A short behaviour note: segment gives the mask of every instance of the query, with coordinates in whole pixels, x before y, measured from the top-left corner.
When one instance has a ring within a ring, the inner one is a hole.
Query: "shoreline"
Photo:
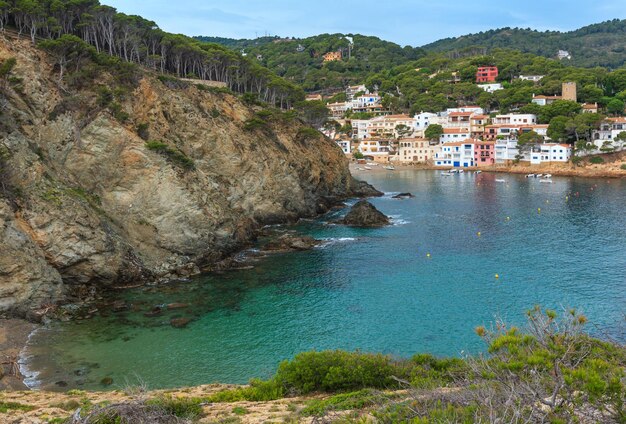
[[[2,373],[0,376],[0,391],[9,391],[30,390],[24,382],[24,377],[21,373],[21,353],[27,344],[31,334],[39,327],[38,325],[24,320],[15,318],[0,319],[0,362],[2,362]]]
[[[576,166],[568,163],[566,164],[556,164],[548,166],[540,166],[520,165],[477,167],[459,168],[468,171],[475,171],[479,170],[486,173],[500,173],[524,175],[529,174],[543,173],[544,174],[548,173],[554,176],[592,178],[619,179],[626,178],[626,170],[616,167],[610,167],[606,165],[598,165]],[[363,168],[365,165],[350,162],[350,170],[353,176],[361,178],[369,173],[394,172],[383,168],[388,164],[380,164],[372,166],[370,170],[359,170],[356,168]],[[445,171],[451,169],[451,167],[440,167],[422,164],[405,164],[399,165],[393,164],[396,171],[412,170],[425,171]]]

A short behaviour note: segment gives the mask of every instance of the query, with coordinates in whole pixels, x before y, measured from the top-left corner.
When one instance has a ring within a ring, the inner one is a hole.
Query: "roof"
[[[582,105],[583,109],[597,109],[598,107],[597,103],[592,104],[588,103],[585,103]]]
[[[452,112],[447,115],[449,116],[469,116],[473,115],[473,112]]]
[[[487,119],[490,117],[487,115],[475,115],[470,118],[472,119]]]
[[[469,128],[444,128],[443,130],[444,134],[468,134],[471,132]]]
[[[615,123],[626,123],[626,117],[611,117],[606,120]]]
[[[407,115],[402,114],[399,114],[395,115],[389,115],[385,117],[385,119],[389,119],[406,120],[412,120],[413,118]]]

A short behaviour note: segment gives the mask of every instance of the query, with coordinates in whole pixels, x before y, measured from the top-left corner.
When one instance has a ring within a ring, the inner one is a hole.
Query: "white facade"
[[[342,150],[344,154],[349,155],[351,152],[351,141],[349,140],[337,140],[336,143]]]
[[[445,143],[458,142],[470,138],[471,132],[469,128],[444,128],[444,133],[441,135],[440,140],[441,143]]]
[[[507,115],[497,115],[493,120],[493,124],[506,124],[527,125],[531,125],[536,124],[537,120],[536,116],[532,114],[509,114]]]
[[[449,115],[449,113],[460,112],[471,112],[471,113],[480,115],[484,114],[484,111],[481,107],[477,106],[465,106],[467,107],[451,108],[447,109],[446,111]]]
[[[496,91],[504,89],[501,83],[493,83],[491,84],[478,84],[478,87],[489,93],[492,93]]]
[[[352,135],[354,139],[361,140],[365,140],[363,139],[369,138],[368,128],[369,120],[351,120],[352,131]]]
[[[414,116],[416,130],[424,130],[431,124],[438,123],[439,119],[438,115],[434,113],[424,112],[419,113]]]
[[[474,143],[470,141],[463,143],[450,143],[441,146],[441,152],[436,154],[435,159],[435,165],[443,167],[471,167],[475,166]]]
[[[571,158],[572,150],[570,146],[568,145],[552,143],[546,143],[533,148],[529,155],[531,164],[536,165],[544,163],[557,162],[567,162]]]
[[[599,150],[604,147],[610,147],[618,151],[624,150],[626,147],[626,143],[623,141],[615,141],[615,138],[621,133],[626,131],[626,118],[620,117],[616,118],[609,118],[602,123],[599,130],[594,130],[592,137],[593,137],[593,143],[598,151]]]
[[[437,144],[432,144],[428,139],[404,139],[399,141],[398,146],[398,151],[397,160],[406,163],[427,163],[433,161],[437,153],[441,152],[441,145]]]
[[[506,140],[496,140],[495,149],[495,160],[496,164],[500,164],[515,160],[519,152],[517,141],[508,139]]]
[[[542,78],[543,80],[544,75],[520,75],[519,78],[521,80],[528,81],[539,82]]]

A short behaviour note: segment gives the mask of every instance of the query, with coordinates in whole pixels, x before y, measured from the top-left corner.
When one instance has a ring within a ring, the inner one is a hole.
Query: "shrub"
[[[124,111],[123,111],[122,107],[119,103],[113,102],[114,103],[110,103],[109,108],[115,119],[121,123],[125,122],[129,119],[130,115]]]
[[[577,165],[579,165],[583,160],[583,158],[579,156],[573,156],[571,159],[572,164]]]
[[[604,163],[604,159],[603,158],[598,156],[593,156],[595,157],[590,158],[589,162],[592,164],[600,164]]]
[[[296,136],[296,140],[304,142],[310,140],[315,140],[319,139],[320,135],[321,135],[320,132],[310,127],[302,127],[298,132]]]
[[[146,405],[160,408],[168,414],[185,419],[193,419],[201,415],[203,411],[201,404],[201,399],[197,398],[184,397],[176,398],[169,396],[161,396],[148,401]]]
[[[259,129],[263,129],[267,128],[267,123],[263,120],[255,117],[248,120],[244,123],[244,129],[248,131],[253,131]]]
[[[24,411],[25,412],[33,410],[34,408],[33,406],[27,405],[22,404],[14,402],[10,402],[0,401],[0,413],[6,413],[10,410]]]
[[[284,396],[284,391],[282,386],[274,379],[267,381],[252,379],[249,387],[241,387],[218,392],[206,398],[206,401],[210,403],[234,402],[243,401],[269,401],[279,399]]]
[[[369,354],[357,352],[333,351],[325,351],[321,352],[306,352],[298,354],[292,361],[285,361],[280,364],[275,378],[288,390],[294,390],[303,394],[318,391],[334,392],[339,391],[356,390],[364,388],[381,388],[396,387],[397,383],[392,377],[398,373],[399,368],[390,357],[379,354]]]
[[[626,164],[622,164],[620,167],[621,168],[619,169],[626,170]]]
[[[186,170],[190,170],[195,168],[195,165],[192,159],[188,157],[182,152],[176,149],[169,147],[169,145],[159,141],[150,141],[145,143],[145,147],[153,151],[157,152],[166,157],[167,160],[181,167]]]
[[[309,401],[301,413],[306,416],[319,416],[323,415],[329,411],[355,410],[360,409],[378,404],[385,400],[389,400],[389,397],[370,389],[360,390],[360,391],[341,394],[336,395],[326,399],[316,399]]]
[[[149,139],[149,125],[146,123],[141,123],[139,124],[138,124],[136,129],[137,135],[141,138],[146,141]]]
[[[106,87],[101,85],[97,87],[96,92],[98,97],[97,98],[97,104],[102,107],[106,107],[107,106],[114,100],[113,93]]]
[[[15,58],[11,57],[3,61],[0,65],[0,78],[7,78],[14,68],[17,62]]]
[[[189,83],[185,81],[180,80],[177,78],[171,76],[165,75],[159,75],[158,78],[165,86],[171,89],[184,89],[188,87],[189,87]]]
[[[218,118],[221,114],[221,112],[216,108],[212,108],[210,112],[210,116],[213,118]]]

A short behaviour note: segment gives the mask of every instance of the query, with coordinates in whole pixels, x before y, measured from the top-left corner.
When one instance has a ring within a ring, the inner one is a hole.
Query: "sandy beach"
[[[0,361],[2,365],[0,377],[0,390],[24,390],[28,388],[23,384],[17,363],[18,357],[20,352],[27,342],[30,333],[35,329],[36,325],[20,319],[0,319]]]

